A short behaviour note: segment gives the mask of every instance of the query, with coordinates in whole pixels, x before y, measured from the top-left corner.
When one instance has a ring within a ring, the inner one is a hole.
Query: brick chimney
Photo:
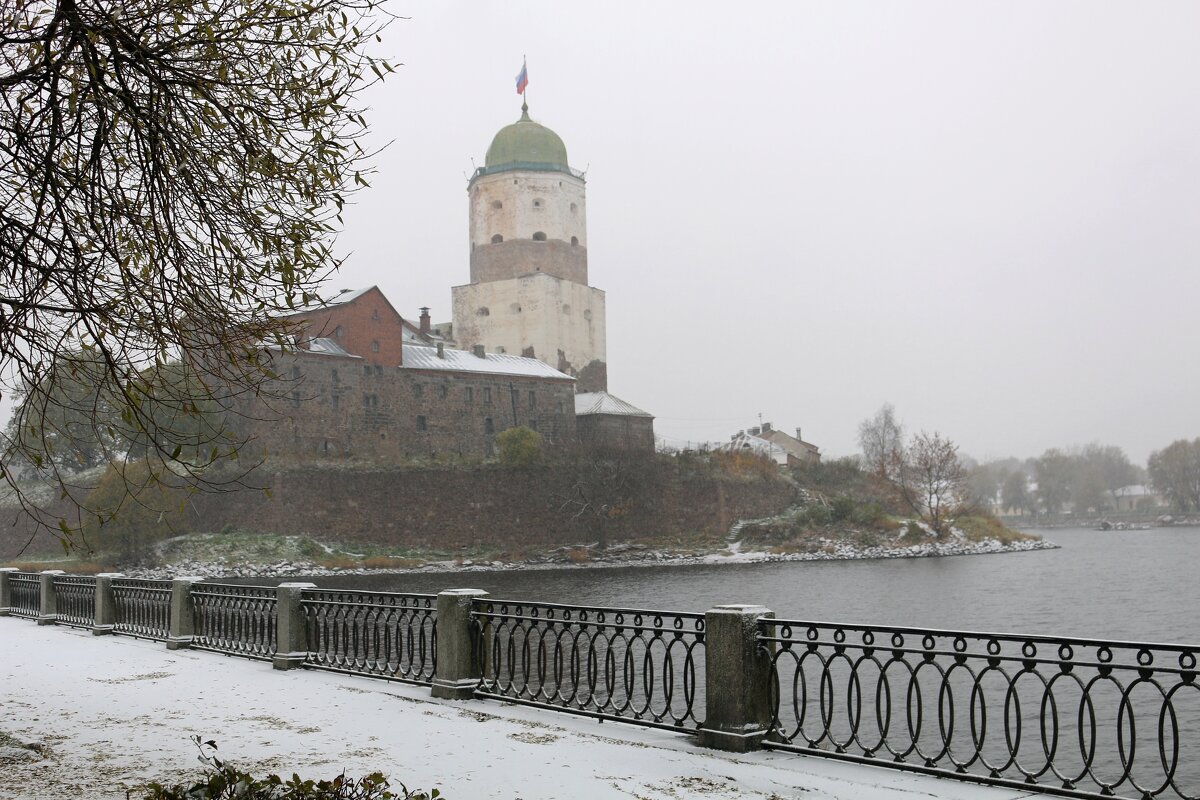
[[[443,359],[445,358],[444,351],[444,343],[439,341],[436,346],[437,357]]]
[[[795,438],[800,441],[803,441],[802,436],[802,431],[800,427],[797,427],[796,430]]]
[[[475,344],[472,349],[474,355],[479,358],[485,358],[485,349],[483,344]]]
[[[772,429],[772,423],[764,422],[762,425],[762,433],[769,433]]]
[[[421,314],[419,320],[419,330],[422,335],[428,335],[431,331],[431,318],[429,312],[429,307],[420,307]]]

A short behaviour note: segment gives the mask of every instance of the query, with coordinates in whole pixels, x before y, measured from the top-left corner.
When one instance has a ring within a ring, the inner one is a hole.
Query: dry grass
[[[574,563],[583,563],[591,560],[591,552],[585,548],[572,548],[567,552],[567,556],[570,561]]]
[[[963,531],[968,541],[976,542],[992,539],[998,540],[1003,544],[1010,544],[1017,541],[1034,540],[1041,537],[1020,532],[1008,527],[997,518],[989,516],[970,516],[961,518],[955,522],[955,527]]]
[[[397,569],[410,568],[420,566],[423,562],[417,559],[392,556],[376,555],[378,556],[370,556],[362,559],[361,566],[369,569]]]

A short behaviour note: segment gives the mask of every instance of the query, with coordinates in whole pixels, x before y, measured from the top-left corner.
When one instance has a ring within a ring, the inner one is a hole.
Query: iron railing
[[[302,591],[301,608],[304,617],[308,652],[306,666],[423,684],[432,684],[436,662],[436,595],[306,589]]]
[[[111,583],[114,605],[114,633],[161,641],[169,637],[170,609],[172,589],[171,581],[164,580],[120,579],[113,578]]]
[[[59,624],[90,629],[94,627],[96,604],[96,581],[94,577],[55,575],[52,579],[52,584],[55,595],[56,620]]]
[[[1196,798],[1200,793],[1200,687],[1196,684],[1197,647],[1136,643],[760,619],[759,643],[771,654],[773,721],[766,746],[1075,797]]]
[[[704,614],[484,600],[473,603],[473,617],[477,626],[475,653],[483,676],[476,694],[581,714],[673,729],[694,730],[701,727],[703,700],[698,688],[703,682],[705,625]]]
[[[193,620],[193,647],[253,658],[270,659],[276,651],[276,589],[267,587],[204,583],[191,585]]]
[[[31,618],[39,617],[41,608],[40,591],[40,576],[36,573],[15,572],[10,574],[10,613],[15,616]]]

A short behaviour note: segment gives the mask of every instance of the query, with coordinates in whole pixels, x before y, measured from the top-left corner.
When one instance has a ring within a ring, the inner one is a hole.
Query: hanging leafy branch
[[[79,523],[57,518],[21,487],[18,466],[58,485],[73,499],[72,470],[93,460],[71,463],[70,454],[93,453],[111,464],[136,454],[203,491],[240,486],[238,478],[215,478],[211,465],[237,455],[241,442],[225,418],[273,377],[261,343],[288,347],[290,333],[279,316],[313,300],[318,285],[338,264],[331,247],[348,194],[365,185],[369,156],[361,144],[368,129],[357,96],[393,68],[367,51],[389,21],[378,0],[56,0],[4,0],[0,13],[0,391],[20,394],[15,416],[0,442],[3,477],[28,513],[70,543]]]

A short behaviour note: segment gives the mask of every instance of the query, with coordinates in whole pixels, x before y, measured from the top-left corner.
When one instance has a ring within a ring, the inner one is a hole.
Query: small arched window
[[[573,203],[570,204],[570,209],[571,213],[576,213],[578,209],[577,204]]]
[[[490,206],[494,209],[502,209],[503,205],[502,201],[498,200],[494,200]]]
[[[496,234],[491,237],[491,243],[499,243],[503,242],[503,236],[500,234]]]
[[[476,315],[482,317],[486,317],[490,315],[490,311],[488,307],[482,306],[475,311]]]
[[[571,244],[576,247],[579,243],[578,237],[572,235],[571,240]]]
[[[535,241],[546,241],[547,237],[544,232],[538,231],[533,234],[532,239]]]

